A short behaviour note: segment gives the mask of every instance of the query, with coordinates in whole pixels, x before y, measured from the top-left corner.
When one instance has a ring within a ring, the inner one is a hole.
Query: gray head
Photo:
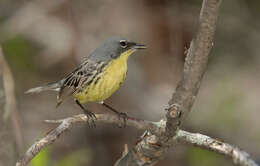
[[[120,37],[114,37],[105,41],[101,46],[96,49],[90,54],[88,58],[94,61],[105,61],[107,62],[113,59],[115,59],[119,57],[122,53],[131,49],[137,50],[140,49],[145,49],[146,47],[145,45],[139,44],[136,43],[128,40],[128,39]]]

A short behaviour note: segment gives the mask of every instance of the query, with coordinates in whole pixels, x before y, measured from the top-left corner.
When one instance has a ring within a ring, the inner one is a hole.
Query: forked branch
[[[192,133],[182,130],[178,130],[175,137],[168,141],[169,148],[176,144],[176,142],[186,143],[195,146],[210,150],[229,157],[234,160],[233,161],[236,165],[252,166],[258,166],[250,157],[247,153],[231,145],[201,134],[196,133]],[[35,142],[27,151],[21,159],[21,160],[16,163],[16,166],[26,166],[42,149],[55,142],[64,132],[69,130],[73,125],[80,123],[87,123],[87,116],[83,114],[80,114],[75,116],[59,120],[46,120],[45,123],[59,124],[58,126],[41,139]],[[148,130],[155,134],[161,134],[163,128],[165,128],[165,121],[163,120],[156,122],[134,119],[136,118],[128,118],[125,125],[134,127],[141,130]],[[97,122],[115,124],[119,124],[123,122],[115,115],[100,114],[96,114]],[[148,132],[140,138],[142,139],[152,134]],[[128,149],[123,155],[124,160],[125,155],[129,155]],[[150,139],[147,143],[153,143],[154,139]]]
[[[174,92],[172,98],[169,102],[169,106],[168,111],[166,115],[166,123],[165,132],[162,133],[162,135],[157,136],[153,134],[149,134],[145,137],[123,157],[114,165],[117,166],[152,166],[164,157],[168,150],[169,146],[169,140],[175,137],[178,130],[184,118],[191,110],[193,104],[198,93],[203,76],[206,71],[208,60],[209,54],[213,45],[213,40],[215,32],[218,14],[219,7],[221,3],[221,0],[203,0],[202,9],[201,7],[198,30],[190,45],[186,59],[185,58],[184,69],[181,80],[178,84],[175,93]]]
[[[86,115],[84,114],[80,114],[75,116],[59,120],[47,120],[44,122],[49,123],[59,124],[59,126],[51,131],[44,137],[38,141],[37,141],[28,149],[24,155],[21,160],[16,163],[16,166],[26,166],[42,149],[50,144],[51,144],[59,138],[59,136],[72,127],[74,124],[79,123],[87,123],[88,119]],[[149,122],[151,121],[140,120],[133,118],[127,118],[126,121],[126,125],[128,126],[132,126],[138,129],[145,130],[149,129],[150,130],[155,133],[155,134],[160,132],[160,128],[157,127],[159,123]],[[121,119],[119,119],[117,115],[100,114],[96,114],[96,122],[102,122],[107,123],[118,124],[122,123]]]

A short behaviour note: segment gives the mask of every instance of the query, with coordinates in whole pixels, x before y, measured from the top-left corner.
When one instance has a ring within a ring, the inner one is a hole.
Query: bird
[[[78,106],[82,109],[88,118],[88,122],[90,125],[90,121],[95,127],[95,122],[94,122],[96,118],[95,114],[84,107],[83,103],[84,104],[93,102],[101,104],[120,116],[118,117],[123,117],[125,123],[126,114],[118,111],[104,102],[108,98],[117,90],[118,90],[122,83],[125,81],[127,73],[127,63],[129,56],[138,50],[147,49],[146,45],[137,43],[129,40],[123,37],[113,37],[106,40],[97,48],[85,58],[82,61],[79,65],[62,79],[58,81],[46,84],[46,85],[30,89],[24,93],[38,93],[44,91],[57,91],[57,107],[62,103],[64,99],[68,97],[72,97],[75,101]]]

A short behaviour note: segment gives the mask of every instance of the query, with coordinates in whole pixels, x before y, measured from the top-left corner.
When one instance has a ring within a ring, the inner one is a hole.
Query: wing
[[[62,80],[64,80],[60,90],[57,97],[57,106],[59,106],[62,102],[62,98],[64,98],[66,96],[70,96],[75,92],[77,91],[78,92],[82,91],[84,87],[91,84],[98,73],[100,73],[103,69],[105,65],[105,62],[95,62],[90,60],[86,60],[76,68],[68,75]]]

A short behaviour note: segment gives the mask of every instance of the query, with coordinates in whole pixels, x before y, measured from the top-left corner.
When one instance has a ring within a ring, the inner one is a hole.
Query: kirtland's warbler
[[[57,97],[57,107],[61,104],[64,98],[68,96],[72,96],[77,104],[83,109],[89,120],[91,120],[94,125],[95,114],[83,107],[83,103],[93,102],[97,102],[102,104],[114,112],[121,116],[122,115],[126,116],[126,114],[117,111],[108,105],[103,102],[103,101],[111,96],[120,86],[124,81],[126,77],[127,69],[127,62],[129,55],[140,49],[144,49],[147,47],[144,45],[135,43],[124,38],[118,37],[114,37],[105,41],[101,46],[96,49],[77,67],[69,74],[64,78],[59,81],[35,88],[30,89],[25,93],[38,93],[47,90],[53,90],[58,92]]]

